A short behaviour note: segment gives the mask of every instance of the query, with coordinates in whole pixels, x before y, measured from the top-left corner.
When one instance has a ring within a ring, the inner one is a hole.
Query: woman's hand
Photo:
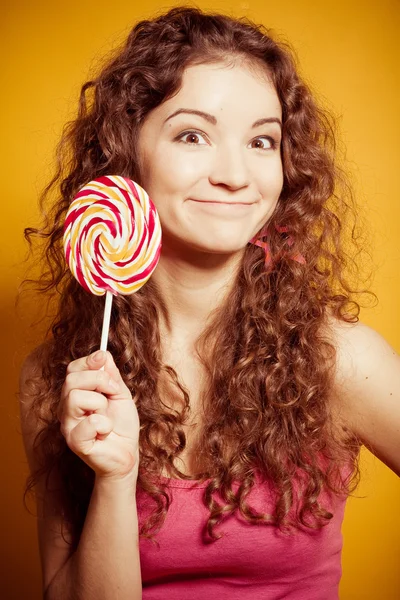
[[[62,389],[58,415],[61,426],[61,431],[70,449],[95,471],[96,477],[119,480],[132,478],[136,481],[139,460],[138,443],[140,423],[136,407],[129,390],[125,384],[109,352],[98,351],[94,354],[72,361],[67,368],[67,375]]]

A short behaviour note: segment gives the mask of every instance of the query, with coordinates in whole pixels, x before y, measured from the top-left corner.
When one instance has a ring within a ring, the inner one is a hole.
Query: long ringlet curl
[[[325,326],[329,317],[357,323],[360,307],[346,271],[356,266],[344,245],[345,234],[356,245],[356,229],[344,225],[353,213],[354,198],[346,177],[335,161],[335,133],[332,118],[316,104],[308,86],[299,78],[293,53],[287,43],[279,42],[261,25],[219,14],[207,14],[195,8],[177,7],[153,19],[138,22],[123,45],[95,77],[82,86],[77,118],[66,126],[57,151],[58,168],[42,195],[41,206],[46,218],[43,227],[24,230],[28,242],[42,241],[45,267],[36,282],[37,290],[57,298],[57,312],[45,343],[36,351],[43,369],[31,382],[34,412],[44,425],[34,441],[39,468],[28,478],[25,494],[32,490],[42,475],[60,474],[57,492],[74,549],[78,545],[94,483],[94,474],[84,462],[69,450],[58,426],[57,408],[68,362],[97,350],[100,338],[103,298],[92,296],[79,286],[66,267],[62,245],[64,217],[74,196],[84,184],[102,175],[117,174],[140,182],[140,157],[135,153],[139,128],[148,113],[179,90],[184,70],[191,65],[223,62],[244,64],[267,72],[275,87],[282,106],[283,120],[282,156],[284,176],[283,191],[267,229],[271,260],[266,270],[263,249],[248,243],[231,292],[196,345],[207,374],[207,384],[203,394],[204,422],[194,448],[204,467],[197,479],[210,480],[204,490],[204,502],[210,511],[203,537],[210,542],[220,538],[220,523],[237,511],[250,523],[273,524],[285,530],[302,526],[320,529],[333,515],[317,501],[324,488],[336,494],[350,494],[357,486],[359,441],[350,434],[345,438],[331,419],[335,349]],[[163,363],[160,349],[159,316],[167,313],[161,292],[152,279],[134,295],[114,298],[108,347],[138,407],[141,426],[138,488],[151,497],[155,508],[141,528],[141,536],[153,537],[162,524],[171,501],[162,472],[165,468],[172,477],[188,478],[174,464],[186,445],[183,427],[189,416],[190,397],[172,366]],[[258,473],[274,487],[277,504],[273,516],[256,512],[247,500]],[[300,483],[301,503],[293,516],[295,479]],[[342,477],[344,465],[350,465],[352,476]],[[290,259],[293,253],[304,257],[303,263]],[[290,254],[286,243],[290,234]]]

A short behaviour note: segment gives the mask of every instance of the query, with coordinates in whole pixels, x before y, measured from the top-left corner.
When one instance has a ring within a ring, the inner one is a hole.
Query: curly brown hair
[[[32,247],[33,238],[41,242],[45,268],[35,283],[38,290],[57,299],[57,312],[41,350],[42,373],[32,381],[33,410],[43,424],[34,444],[39,467],[28,479],[25,494],[32,490],[39,478],[55,469],[61,474],[63,514],[73,533],[73,548],[78,544],[94,483],[94,472],[68,448],[58,425],[57,408],[68,362],[97,350],[100,337],[103,299],[86,293],[76,282],[65,265],[62,244],[65,213],[78,190],[89,181],[105,174],[117,174],[141,182],[135,143],[141,124],[148,113],[179,90],[184,70],[190,65],[242,60],[267,69],[281,103],[283,122],[282,156],[284,177],[283,189],[269,226],[268,237],[272,260],[266,270],[263,249],[248,243],[232,290],[196,344],[208,376],[204,397],[204,421],[195,446],[205,468],[196,478],[208,481],[203,499],[210,512],[203,534],[211,542],[220,536],[215,527],[236,510],[250,523],[272,523],[283,529],[294,526],[322,527],[333,515],[317,502],[323,488],[345,496],[354,490],[359,473],[357,462],[360,444],[350,433],[346,438],[331,416],[336,348],[329,334],[329,318],[357,323],[360,306],[351,282],[355,265],[344,239],[357,244],[355,229],[346,225],[355,215],[354,195],[343,169],[338,165],[334,119],[315,103],[309,87],[299,77],[293,51],[261,25],[220,14],[207,14],[195,8],[177,7],[153,19],[138,22],[123,45],[94,78],[82,86],[77,119],[67,125],[57,151],[57,171],[40,198],[46,220],[41,228],[27,228],[24,234]],[[166,309],[161,292],[152,279],[134,295],[114,298],[108,347],[137,405],[141,424],[138,487],[153,498],[156,508],[141,528],[141,536],[152,536],[161,526],[171,501],[166,481],[160,475],[165,470],[174,477],[187,479],[174,462],[186,446],[183,427],[190,414],[189,392],[180,382],[177,372],[161,359],[159,317]],[[259,514],[246,502],[258,472],[275,488],[277,500],[274,515]],[[293,520],[288,516],[294,501],[294,481],[299,480],[303,501]],[[162,395],[159,382],[169,380],[171,399]],[[352,477],[343,477],[343,466],[351,465]],[[291,260],[290,255],[301,253],[306,263]],[[287,253],[288,231],[293,243]],[[241,482],[236,492],[232,483]]]

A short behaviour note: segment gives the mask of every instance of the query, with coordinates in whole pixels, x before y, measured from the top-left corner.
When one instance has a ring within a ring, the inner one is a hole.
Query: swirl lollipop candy
[[[147,282],[157,265],[161,250],[161,225],[155,206],[144,189],[132,180],[119,176],[103,176],[88,183],[75,196],[67,212],[64,228],[64,249],[67,263],[72,273],[84,289],[96,295],[106,295],[106,301],[100,349],[106,350],[112,300],[112,296],[119,293],[126,295],[136,292]]]

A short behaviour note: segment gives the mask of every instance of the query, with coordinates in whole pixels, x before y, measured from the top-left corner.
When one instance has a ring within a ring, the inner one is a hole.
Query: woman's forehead
[[[166,100],[158,107],[160,116],[166,118],[173,112],[182,108],[195,109],[206,112],[212,113],[216,111],[220,113],[220,117],[224,116],[224,111],[230,108],[239,112],[242,119],[250,119],[268,116],[281,118],[281,105],[275,88],[266,71],[262,72],[243,64],[233,64],[218,63],[216,64],[203,64],[189,66],[184,70],[180,87],[174,95]],[[267,115],[261,115],[259,111],[271,113]]]

